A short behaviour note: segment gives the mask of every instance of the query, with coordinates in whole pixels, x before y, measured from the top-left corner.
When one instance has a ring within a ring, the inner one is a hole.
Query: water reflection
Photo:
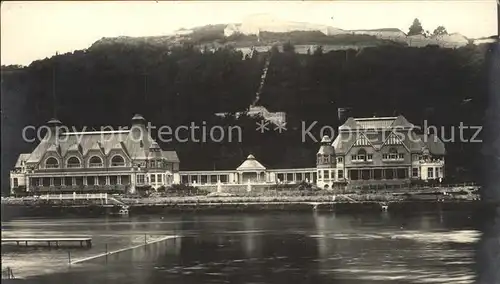
[[[259,233],[254,230],[258,228],[255,217],[250,216],[243,219],[243,230],[245,231],[243,239],[243,247],[247,258],[251,258],[258,257],[260,254],[259,248],[262,246],[259,243]]]
[[[7,225],[10,234],[17,234],[44,227],[47,231],[80,233],[86,231],[92,233],[97,245],[90,251],[80,253],[84,255],[101,252],[103,241],[120,247],[143,242],[143,234],[169,234],[175,231],[184,237],[176,240],[167,240],[117,254],[73,266],[69,270],[49,271],[47,275],[36,276],[36,283],[121,283],[147,283],[158,284],[168,282],[183,284],[204,283],[358,283],[425,283],[429,282],[456,283],[472,283],[473,269],[474,243],[477,239],[477,232],[471,228],[467,212],[460,212],[396,215],[385,212],[374,214],[342,215],[306,212],[300,213],[241,214],[225,215],[171,215],[162,219],[156,216],[126,219],[67,220],[66,226],[59,226],[59,222],[52,220],[42,220],[22,222],[14,221]],[[64,251],[55,254],[44,251],[1,254],[10,265],[18,265],[28,258],[38,262],[33,268],[39,274],[44,274],[44,263],[61,266],[65,261]]]

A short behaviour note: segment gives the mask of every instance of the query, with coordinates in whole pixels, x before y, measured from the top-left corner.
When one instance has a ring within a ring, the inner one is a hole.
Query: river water
[[[37,236],[93,236],[93,245],[91,249],[70,247],[51,248],[43,247],[17,247],[13,245],[2,245],[2,268],[11,267],[16,278],[24,278],[26,283],[84,283],[88,284],[113,283],[127,284],[144,283],[158,284],[162,283],[252,283],[318,283],[474,283],[474,264],[475,246],[481,235],[474,225],[474,215],[470,212],[455,212],[402,213],[378,212],[354,214],[336,214],[332,212],[290,212],[250,214],[195,214],[152,216],[83,218],[79,219],[17,219],[1,223],[3,237]],[[72,262],[119,249],[126,249],[121,252],[69,265],[70,257]],[[159,241],[162,237],[178,234],[178,238]]]

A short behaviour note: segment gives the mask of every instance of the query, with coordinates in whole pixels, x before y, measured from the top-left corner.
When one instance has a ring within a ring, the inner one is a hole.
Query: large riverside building
[[[317,167],[288,169],[268,169],[250,154],[242,164],[234,170],[179,171],[179,160],[175,151],[163,151],[149,135],[143,140],[132,139],[135,135],[145,130],[145,120],[140,116],[135,116],[132,121],[132,129],[127,131],[68,133],[61,133],[59,144],[52,136],[41,141],[40,145],[30,154],[21,154],[11,175],[11,189],[23,188],[36,192],[51,192],[85,190],[113,190],[134,192],[137,187],[144,186],[159,187],[179,183],[220,190],[226,185],[234,188],[251,189],[250,185],[263,186],[280,183],[296,183],[304,181],[316,184],[320,188],[334,189],[338,188],[395,185],[421,181],[438,180],[444,178],[445,148],[443,142],[434,135],[418,134],[414,125],[408,122],[403,116],[375,118],[349,118],[339,129],[339,133],[333,141],[328,137],[323,137],[317,156]],[[53,120],[49,122],[49,128],[54,129],[60,126],[60,121]],[[80,142],[75,138],[81,135]]]
[[[11,173],[11,192],[25,190],[34,194],[89,191],[94,192],[134,192],[137,187],[146,186],[158,187],[179,183],[179,160],[175,151],[163,151],[147,131],[145,119],[139,115],[135,115],[132,120],[132,126],[129,130],[109,131],[77,132],[65,132],[60,121],[53,119],[47,123],[48,131],[33,152],[20,154],[14,169]]]
[[[442,180],[444,176],[444,163],[445,149],[444,144],[436,135],[422,134],[417,134],[415,126],[407,121],[402,115],[397,117],[363,118],[349,118],[344,124],[339,127],[339,134],[332,143],[328,137],[323,137],[322,144],[317,154],[317,186],[324,188],[331,188],[348,184],[352,186],[371,184],[398,184],[421,180]]]
[[[294,183],[305,181],[315,183],[318,187],[330,189],[350,187],[351,188],[371,186],[390,186],[422,181],[439,180],[444,179],[444,162],[445,150],[444,143],[434,135],[418,134],[414,125],[410,123],[402,116],[396,117],[364,118],[348,118],[344,124],[339,127],[339,133],[333,142],[328,136],[323,137],[317,155],[317,164],[315,168],[286,169],[268,169],[260,163],[251,154],[236,170],[222,171],[184,171],[180,172],[182,183],[200,186],[214,184],[219,182],[223,184],[249,184],[260,185],[280,183]]]

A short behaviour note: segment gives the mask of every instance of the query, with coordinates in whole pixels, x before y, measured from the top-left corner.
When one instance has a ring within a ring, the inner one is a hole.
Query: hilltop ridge
[[[104,45],[114,44],[129,45],[145,44],[169,47],[187,43],[193,44],[205,48],[214,49],[228,45],[238,48],[245,49],[257,46],[269,48],[274,45],[281,45],[286,42],[290,42],[295,45],[320,45],[327,50],[339,50],[349,48],[353,49],[390,44],[394,44],[415,47],[424,47],[430,45],[435,45],[448,48],[456,48],[471,44],[479,44],[489,39],[476,40],[468,38],[458,33],[453,33],[434,36],[414,35],[410,36],[398,28],[386,28],[346,30],[326,25],[311,23],[290,21],[276,18],[266,14],[257,14],[246,18],[240,23],[233,23],[210,25],[191,28],[182,28],[170,34],[161,36],[102,38],[94,43],[90,48],[97,48]],[[305,53],[307,49],[298,48],[296,52]]]

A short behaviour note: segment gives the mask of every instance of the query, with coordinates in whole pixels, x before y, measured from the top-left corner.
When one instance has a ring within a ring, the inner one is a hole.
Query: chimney
[[[347,107],[343,108],[338,108],[337,112],[338,114],[339,125],[340,125],[344,124],[348,117],[349,117],[351,113],[351,109],[350,107]]]
[[[147,134],[146,121],[142,115],[138,114],[136,114],[132,119],[132,125],[130,134],[133,135],[130,137],[136,141],[134,142],[141,141],[145,138]]]
[[[132,119],[132,123],[133,127],[135,125],[141,125],[145,126],[146,125],[146,121],[142,115],[138,114],[136,114]]]
[[[63,127],[62,122],[55,118],[53,118],[47,122],[48,131],[47,132],[44,139],[49,139],[50,137],[54,137],[56,141],[57,140],[59,135],[63,133],[65,129]]]

